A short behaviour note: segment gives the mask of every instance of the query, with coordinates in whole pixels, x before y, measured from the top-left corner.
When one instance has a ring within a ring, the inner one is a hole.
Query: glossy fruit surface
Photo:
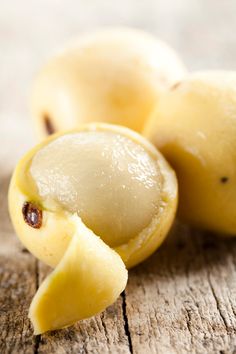
[[[223,71],[213,72],[209,71],[190,75],[162,97],[155,113],[150,119],[144,131],[144,135],[161,151],[176,171],[179,183],[179,216],[187,222],[216,232],[236,235],[236,109],[236,73]]]

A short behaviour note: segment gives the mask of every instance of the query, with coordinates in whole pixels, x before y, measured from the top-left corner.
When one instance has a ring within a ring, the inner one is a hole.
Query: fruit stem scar
[[[30,226],[34,228],[38,229],[41,227],[42,223],[42,210],[37,206],[31,202],[25,202],[23,205],[22,209],[22,213],[24,218],[24,221]]]
[[[177,89],[179,87],[181,83],[182,82],[177,81],[179,82],[176,82],[176,83],[172,85],[170,89],[173,90]]]
[[[55,133],[55,129],[49,117],[47,117],[49,116],[45,114],[44,117],[43,117],[46,130],[46,131],[48,135],[53,135],[51,134]]]
[[[220,178],[221,183],[227,183],[229,179],[228,177],[224,176]]]

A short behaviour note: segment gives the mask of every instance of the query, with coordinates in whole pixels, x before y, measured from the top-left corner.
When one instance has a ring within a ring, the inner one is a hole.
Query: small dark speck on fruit
[[[180,85],[181,83],[182,82],[177,82],[173,85],[172,85],[170,89],[173,90],[177,89]]]
[[[43,117],[45,128],[48,135],[51,135],[55,133],[56,131],[53,125],[51,120],[48,115],[45,114]]]
[[[223,184],[228,182],[229,178],[225,176],[224,176],[220,178],[221,183],[223,183]]]

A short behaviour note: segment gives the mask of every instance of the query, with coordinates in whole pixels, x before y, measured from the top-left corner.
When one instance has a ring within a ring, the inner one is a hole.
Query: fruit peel
[[[49,330],[53,330],[66,327],[78,321],[92,316],[102,311],[114,302],[125,288],[128,276],[126,268],[119,255],[108,246],[79,220],[78,216],[74,216],[73,220],[76,224],[76,231],[63,257],[55,269],[43,282],[40,286],[30,306],[29,315],[34,327],[34,334],[40,334]]]

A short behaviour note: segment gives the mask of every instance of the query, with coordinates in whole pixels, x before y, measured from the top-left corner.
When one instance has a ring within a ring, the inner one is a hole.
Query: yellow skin
[[[185,68],[175,52],[164,43],[147,33],[138,30],[113,28],[85,35],[81,35],[75,43],[50,60],[41,71],[35,81],[31,103],[31,109],[35,124],[36,132],[41,140],[52,132],[77,128],[81,123],[104,122],[126,126],[141,133],[145,122],[154,108],[161,92],[178,80],[182,78],[185,73]]]
[[[39,288],[30,306],[29,315],[34,327],[34,333],[39,334],[49,330],[59,329],[72,324],[79,320],[90,317],[102,311],[116,300],[125,287],[127,282],[127,271],[120,257],[112,250],[98,237],[88,230],[76,217],[74,221],[77,229],[70,243],[57,267],[44,281]]]
[[[144,130],[144,134],[165,156],[175,170],[178,178],[180,199],[179,204],[179,217],[191,224],[221,233],[236,235],[236,101],[236,72],[210,71],[192,74],[176,85],[167,93],[163,96],[158,105],[156,111],[151,117]]]
[[[38,258],[56,269],[49,275],[40,287],[31,305],[30,312],[30,317],[34,325],[36,334],[50,330],[67,326],[80,319],[89,317],[101,311],[114,302],[120,293],[125,287],[127,279],[127,272],[125,267],[129,268],[144,260],[159,247],[167,234],[174,218],[177,204],[177,183],[175,174],[160,153],[144,138],[126,128],[104,124],[92,124],[80,127],[76,131],[53,135],[27,153],[18,164],[12,178],[9,191],[9,209],[12,221],[17,234],[24,245]],[[127,137],[144,148],[156,162],[161,176],[161,204],[157,214],[146,228],[133,238],[113,249],[87,228],[77,214],[73,214],[57,205],[49,206],[39,195],[29,172],[30,167],[35,154],[48,144],[62,135],[81,131],[106,131],[116,133]],[[25,222],[22,212],[22,207],[25,202],[31,202],[42,210],[42,225],[38,229],[30,226]],[[74,304],[69,311],[67,303]]]

